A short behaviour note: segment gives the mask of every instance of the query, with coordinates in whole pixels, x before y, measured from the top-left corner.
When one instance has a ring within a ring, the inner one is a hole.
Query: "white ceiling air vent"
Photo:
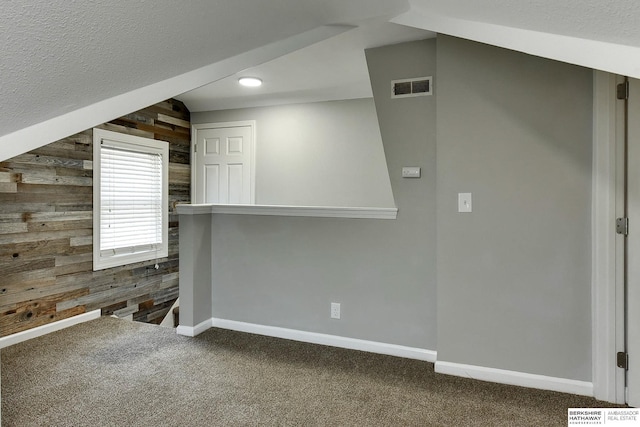
[[[391,98],[401,98],[421,96],[432,95],[432,76],[429,77],[423,77],[407,79],[393,80],[391,83]]]

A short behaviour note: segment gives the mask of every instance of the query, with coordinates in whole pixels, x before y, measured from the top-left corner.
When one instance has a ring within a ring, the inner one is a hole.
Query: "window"
[[[168,253],[168,144],[165,142],[98,129],[93,129],[94,151],[94,209],[93,249],[94,271],[131,263],[166,257]]]

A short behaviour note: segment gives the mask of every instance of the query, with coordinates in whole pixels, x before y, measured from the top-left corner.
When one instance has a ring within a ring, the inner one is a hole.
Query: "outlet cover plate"
[[[340,319],[340,303],[331,303],[331,310],[330,314],[332,319]]]

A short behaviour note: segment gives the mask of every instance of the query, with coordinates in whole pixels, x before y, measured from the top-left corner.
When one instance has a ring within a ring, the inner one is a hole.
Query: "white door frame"
[[[193,198],[197,191],[196,182],[195,150],[197,139],[197,132],[201,129],[211,129],[233,127],[242,127],[249,126],[251,130],[252,145],[251,160],[250,204],[255,204],[256,193],[255,191],[256,173],[255,175],[256,165],[257,137],[257,126],[255,120],[249,120],[245,121],[238,121],[213,123],[191,124],[191,157],[192,161],[191,174],[191,193]]]
[[[608,402],[625,403],[625,371],[616,367],[616,352],[624,350],[624,237],[615,233],[615,219],[624,215],[624,130],[623,102],[616,99],[616,84],[622,81],[622,77],[599,71],[594,71],[593,98],[593,147],[592,192],[592,378],[594,397]]]

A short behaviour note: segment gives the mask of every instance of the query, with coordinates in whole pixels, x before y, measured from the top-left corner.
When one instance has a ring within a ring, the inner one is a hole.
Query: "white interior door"
[[[628,130],[628,202],[629,227],[627,265],[628,276],[626,301],[627,309],[627,352],[629,356],[629,368],[627,373],[628,405],[635,407],[640,407],[640,80],[630,79],[630,85],[627,122]]]
[[[200,127],[194,129],[195,159],[194,191],[195,203],[243,204],[253,204],[252,183],[252,158],[254,146],[252,125],[244,126],[212,127]]]

